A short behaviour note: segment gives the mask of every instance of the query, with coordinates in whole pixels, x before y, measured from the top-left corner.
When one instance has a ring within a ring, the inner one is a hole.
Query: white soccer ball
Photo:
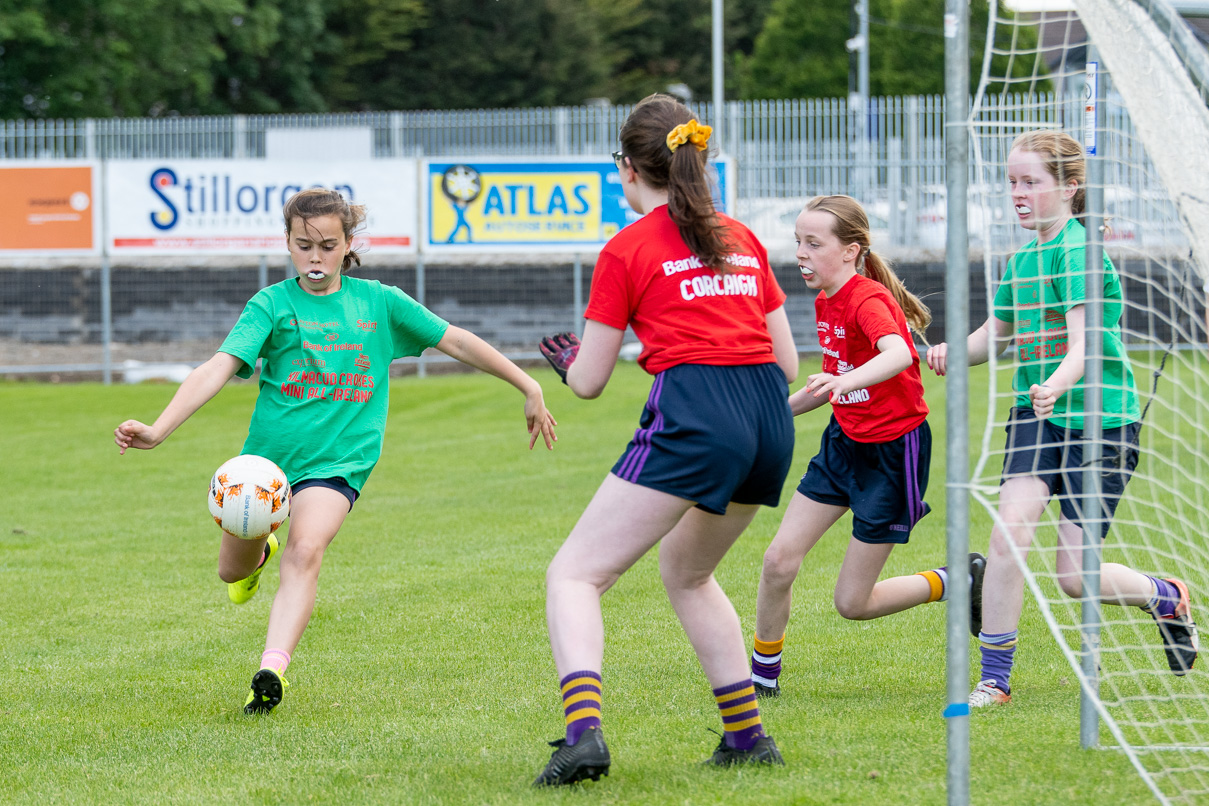
[[[252,540],[265,538],[282,524],[289,513],[290,489],[286,475],[275,463],[258,455],[239,455],[223,463],[213,475],[208,495],[208,508],[215,522],[226,532],[240,538]]]

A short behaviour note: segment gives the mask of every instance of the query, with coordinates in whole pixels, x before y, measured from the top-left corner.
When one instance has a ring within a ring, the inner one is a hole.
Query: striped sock
[[[783,633],[780,639],[773,641],[762,641],[757,635],[754,639],[754,648],[751,661],[752,680],[768,687],[775,687],[781,671],[781,655],[785,637]]]
[[[714,694],[722,715],[725,741],[729,747],[741,750],[750,750],[764,733],[756,699],[755,691],[750,680],[746,680],[713,690]]]
[[[283,649],[266,649],[262,655],[260,668],[271,668],[276,670],[280,676],[284,674],[291,660],[291,655]]]
[[[930,593],[927,602],[946,601],[948,592],[947,588],[948,578],[947,568],[943,567],[942,568],[921,572],[916,575],[922,576],[928,582],[930,589]]]
[[[571,673],[564,677],[560,682],[566,721],[566,744],[570,746],[575,745],[584,731],[590,727],[601,727],[601,701],[602,689],[601,676],[595,672],[586,670]]]
[[[1179,590],[1169,582],[1163,579],[1148,576],[1154,587],[1154,592],[1147,604],[1142,607],[1143,610],[1157,617],[1166,618],[1173,617],[1180,598]]]
[[[979,634],[981,658],[982,658],[980,681],[994,681],[997,688],[1010,694],[1009,680],[1017,642],[1017,630],[1002,634],[990,634],[983,632]]]

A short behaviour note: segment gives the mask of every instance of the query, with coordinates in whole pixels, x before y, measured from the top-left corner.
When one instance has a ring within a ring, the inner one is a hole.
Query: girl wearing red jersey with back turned
[[[547,570],[547,621],[564,704],[566,732],[535,785],[562,785],[606,774],[611,760],[600,728],[603,627],[600,598],[627,570],[658,542],[660,571],[669,599],[699,658],[721,710],[725,735],[709,762],[721,766],[742,763],[783,763],[774,741],[763,732],[737,614],[712,573],[762,505],[776,507],[791,460],[794,436],[786,383],[797,376],[798,358],[783,305],[785,297],[770,270],[765,249],[743,225],[715,211],[706,174],[709,127],[700,125],[683,103],[655,94],[637,104],[620,131],[621,150],[614,155],[627,203],[644,217],[624,228],[605,246],[595,266],[582,346],[571,333],[543,339],[543,352],[577,397],[596,398],[613,371],[627,325],[645,346],[638,363],[655,378],[636,432]]]
[[[871,251],[868,219],[861,205],[849,196],[820,196],[809,201],[795,223],[796,256],[807,287],[821,291],[816,299],[816,324],[823,355],[822,370],[788,400],[795,416],[832,402],[833,416],[764,557],[757,599],[757,623],[752,665],[752,682],[760,696],[778,696],[784,634],[790,615],[792,585],[807,553],[848,509],[853,511],[853,531],[835,587],[834,604],[842,617],[859,620],[876,618],[947,597],[948,572],[943,568],[877,582],[894,545],[906,543],[913,525],[930,510],[923,498],[928,482],[931,442],[919,365],[910,330],[922,333],[931,320],[928,309],[905,288],[888,264]],[[973,587],[971,600],[978,598],[985,558],[971,553],[968,581]]]

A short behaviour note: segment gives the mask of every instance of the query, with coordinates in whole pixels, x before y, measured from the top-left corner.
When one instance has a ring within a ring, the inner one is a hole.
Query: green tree
[[[211,66],[215,76],[215,106],[237,113],[320,112],[338,108],[339,104],[324,94],[320,85],[331,65],[341,57],[345,43],[335,31],[329,0],[243,0],[246,10],[231,20],[231,26],[216,29],[214,42],[223,55]],[[371,5],[376,0],[364,0]]]
[[[744,95],[756,98],[823,97],[845,96],[848,91],[849,61],[845,44],[850,36],[850,9],[847,3],[821,2],[814,0],[774,0],[763,29],[756,40],[752,56],[745,68]],[[885,8],[889,0],[870,0],[871,15]],[[871,47],[870,54],[878,53],[877,47]]]
[[[25,0],[20,10],[0,12],[0,117],[94,117],[178,114],[217,114],[235,111],[294,111],[322,104],[313,90],[312,68],[324,28],[323,0],[294,0],[287,8],[282,0]]]
[[[670,84],[686,84],[696,100],[709,100],[712,95],[712,21],[711,4],[700,0],[650,0],[637,4],[626,1],[630,5],[640,5],[639,10],[623,14],[624,24],[610,30],[609,47],[620,50],[617,67],[609,79],[609,95],[615,102],[633,102],[653,92],[664,92]],[[735,69],[742,59],[750,55],[773,0],[727,0],[724,4],[723,47],[727,59],[726,94],[728,98],[740,97],[741,81]]]
[[[328,30],[340,43],[323,69],[322,90],[326,103],[334,109],[351,110],[384,108],[381,95],[389,95],[394,88],[390,84],[391,65],[413,49],[415,36],[429,20],[428,8],[423,0],[335,0],[335,10],[330,19]],[[433,77],[422,77],[421,82],[433,81]]]
[[[358,109],[390,109],[515,107],[581,104],[586,98],[601,95],[607,75],[607,60],[602,57],[603,44],[591,10],[582,0],[442,0],[428,3],[421,23],[412,31],[406,47],[399,46],[391,58],[367,61],[362,68],[374,77],[371,85],[362,87],[359,100],[349,102]]]
[[[757,98],[816,97],[846,97],[849,87],[849,54],[845,46],[851,30],[849,3],[819,3],[815,0],[774,0],[764,27],[756,42],[752,57],[738,66],[743,76],[743,96]],[[869,86],[872,96],[944,93],[944,68],[943,5],[935,0],[870,0]],[[973,3],[970,16],[970,71],[972,87],[981,73],[988,9],[985,4]],[[1017,48],[1035,45],[1035,31],[1021,30]],[[1007,68],[1006,57],[996,56],[992,68],[1000,74]],[[1029,68],[1018,60],[1012,66],[1018,72]]]
[[[943,5],[933,0],[895,0],[887,19],[875,21],[875,27],[884,33],[878,39],[885,48],[875,70],[871,65],[871,93],[879,95],[942,94],[945,90],[944,74],[945,42],[943,35]],[[989,8],[988,3],[971,3],[969,17],[969,39],[971,92],[975,89],[980,78],[985,47]],[[1031,61],[1018,59],[1012,62],[1000,47],[992,59],[991,75],[1003,75],[1010,65],[1015,76],[1026,76],[1031,70]],[[1016,30],[1016,49],[1030,49],[1036,47],[1037,35],[1035,28],[1023,27]],[[1043,80],[1037,89],[1049,89],[1049,80]],[[1000,26],[996,32],[1002,36],[1005,30]],[[993,85],[992,92],[1002,85]]]

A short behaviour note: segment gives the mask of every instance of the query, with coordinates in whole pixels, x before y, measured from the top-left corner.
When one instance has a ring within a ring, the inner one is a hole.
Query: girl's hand
[[[947,371],[947,354],[948,348],[947,343],[942,343],[928,347],[926,355],[926,361],[928,366],[939,376],[944,376]]]
[[[527,395],[526,394],[525,415],[530,436],[530,450],[534,447],[539,436],[543,439],[547,448],[552,450],[554,444],[557,440],[554,428],[558,423],[546,408],[540,389]]]
[[[817,398],[826,394],[829,399],[834,395],[840,395],[845,394],[851,390],[843,375],[836,376],[830,373],[820,373],[809,376],[806,388]]]
[[[1033,384],[1029,390],[1029,396],[1036,416],[1043,419],[1049,417],[1059,396],[1057,391],[1043,384]]]
[[[151,427],[139,421],[133,420],[127,420],[119,425],[114,431],[115,441],[119,448],[119,452],[123,455],[128,448],[147,450],[152,449],[162,442],[163,438],[156,435]]]

